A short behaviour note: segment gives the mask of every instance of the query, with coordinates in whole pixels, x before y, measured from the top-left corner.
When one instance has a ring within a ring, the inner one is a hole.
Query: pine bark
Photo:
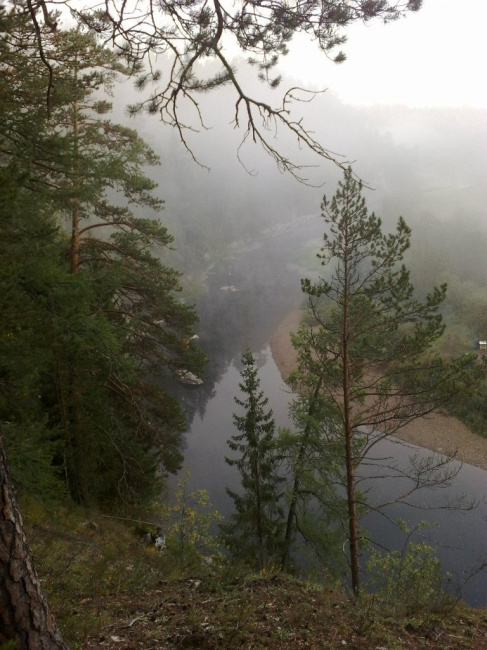
[[[0,438],[0,645],[12,640],[17,643],[16,650],[67,650],[43,595],[23,529],[22,521],[17,502],[8,471],[3,445]]]
[[[358,595],[360,588],[359,547],[355,479],[355,468],[353,456],[353,429],[351,421],[352,404],[350,394],[350,370],[351,362],[349,346],[350,328],[349,318],[350,300],[350,260],[348,222],[346,222],[345,231],[345,241],[343,255],[343,271],[344,275],[343,288],[343,324],[342,337],[343,371],[342,379],[343,395],[343,407],[347,485],[347,499],[349,519],[349,541],[352,588],[354,593]]]

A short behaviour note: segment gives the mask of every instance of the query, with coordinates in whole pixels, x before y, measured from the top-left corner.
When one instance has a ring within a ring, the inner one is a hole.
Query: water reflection
[[[241,480],[238,473],[225,462],[228,438],[235,433],[232,417],[235,408],[234,397],[238,392],[240,354],[249,345],[257,357],[263,390],[268,397],[278,426],[288,426],[289,391],[282,381],[267,344],[271,335],[285,315],[301,303],[300,280],[304,272],[295,264],[294,252],[308,240],[318,236],[322,224],[317,220],[293,232],[264,241],[261,246],[223,263],[208,278],[208,292],[197,306],[200,317],[199,340],[210,360],[204,384],[196,389],[177,386],[176,390],[191,423],[186,439],[185,464],[191,471],[190,489],[208,489],[214,507],[224,514],[229,514],[233,505],[224,488],[237,489]],[[487,556],[487,506],[484,499],[486,472],[471,466],[463,466],[449,489],[423,490],[410,500],[413,507],[398,503],[389,505],[382,514],[370,513],[363,522],[370,530],[372,537],[381,546],[391,549],[403,548],[405,536],[392,522],[401,517],[412,525],[425,519],[433,525],[421,532],[427,542],[438,547],[438,555],[445,571],[453,573],[455,583],[462,584],[473,568]],[[386,439],[373,449],[377,457],[394,457],[398,463],[406,464],[411,453],[425,454],[424,450]],[[388,479],[369,481],[369,499],[375,504],[393,500],[402,488],[400,481]],[[468,581],[463,590],[463,597],[473,606],[487,606],[487,583],[485,574],[478,574]],[[470,511],[436,510],[453,496],[462,493],[478,502],[478,507]],[[220,290],[225,286],[235,286],[236,291]]]
[[[485,573],[478,574],[464,584],[473,569],[480,564],[487,555],[487,507],[484,497],[486,473],[476,467],[464,465],[448,487],[421,490],[408,499],[409,504],[394,503],[386,507],[381,513],[371,512],[361,522],[369,531],[372,539],[380,546],[391,550],[403,548],[407,537],[393,522],[403,518],[412,527],[420,521],[428,521],[431,525],[421,531],[421,539],[437,548],[443,569],[453,575],[452,585],[462,587],[462,597],[473,606],[487,606],[487,585]],[[232,362],[221,378],[203,416],[196,414],[187,440],[188,444],[185,456],[185,466],[191,470],[190,489],[204,488],[208,490],[213,504],[224,515],[230,514],[233,505],[224,488],[239,489],[240,475],[224,461],[228,450],[226,440],[235,433],[232,421],[234,406],[233,396],[238,394],[239,368]],[[270,347],[255,351],[260,357],[260,373],[262,388],[267,396],[278,426],[289,426],[288,409],[290,395],[271,356]],[[404,493],[408,479],[372,479],[362,487],[367,488],[369,501],[375,505],[390,501]],[[400,466],[406,467],[412,454],[423,456],[431,452],[394,440],[383,440],[374,449],[375,458],[395,458]],[[472,510],[451,510],[446,507],[453,498],[466,494],[467,499],[476,501],[477,507]]]
[[[303,299],[299,283],[304,271],[295,263],[300,258],[300,249],[311,239],[316,239],[322,232],[323,225],[320,218],[299,222],[293,230],[266,237],[259,243],[231,258],[223,261],[208,274],[206,293],[197,301],[196,308],[201,320],[197,329],[200,344],[210,360],[204,376],[204,385],[195,391],[178,385],[171,388],[183,405],[190,425],[196,413],[202,418],[208,403],[214,396],[214,387],[233,364],[238,362],[242,351],[248,346],[257,351],[266,346],[272,334],[286,314],[299,307]],[[235,287],[235,291],[222,289],[222,287]],[[233,400],[229,408],[233,408]]]
[[[468,578],[487,559],[487,505],[485,497],[486,472],[471,465],[462,465],[457,461],[451,461],[451,467],[458,472],[452,480],[444,485],[415,492],[407,499],[407,503],[393,503],[379,512],[372,512],[364,518],[363,523],[372,533],[372,540],[390,550],[403,548],[407,537],[394,523],[399,519],[407,521],[410,529],[425,520],[429,525],[412,538],[416,541],[422,540],[438,549],[437,554],[444,570],[452,574],[451,588],[454,594],[460,590],[464,599],[472,605],[487,606],[487,575],[485,571]],[[432,455],[430,451],[393,439],[383,440],[374,452],[375,456],[394,457],[400,467],[406,468],[412,455],[422,459]],[[370,482],[369,500],[373,505],[395,500],[409,487],[407,480],[379,479]]]

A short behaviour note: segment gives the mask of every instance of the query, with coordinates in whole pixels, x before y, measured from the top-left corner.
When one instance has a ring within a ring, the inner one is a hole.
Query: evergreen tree
[[[17,486],[29,492],[34,484],[36,493],[44,498],[61,497],[63,493],[61,468],[53,465],[53,458],[60,455],[62,447],[61,432],[50,424],[43,399],[45,370],[52,364],[53,333],[52,322],[53,298],[68,288],[69,278],[62,255],[64,249],[60,245],[57,225],[45,216],[42,195],[38,194],[36,204],[32,199],[32,195],[19,186],[22,180],[14,168],[0,168],[0,413],[0,433],[9,451],[11,473]]]
[[[8,471],[2,440],[0,436],[0,510],[2,517],[0,528],[0,603],[0,643],[3,648],[19,648],[27,650],[68,650],[56,626],[41,589],[41,585],[34,567],[32,557],[23,530],[22,522],[15,494]]]
[[[172,245],[172,237],[157,219],[136,217],[130,207],[155,211],[162,205],[151,193],[155,184],[146,177],[142,168],[158,160],[135,132],[114,124],[106,117],[110,103],[100,100],[100,91],[112,82],[114,74],[123,72],[112,54],[99,49],[92,37],[73,32],[52,34],[50,55],[59,68],[50,122],[34,111],[35,133],[24,118],[26,107],[40,105],[41,99],[33,34],[24,28],[22,16],[13,15],[3,24],[7,37],[2,43],[0,77],[5,93],[1,100],[6,109],[0,131],[3,177],[9,189],[2,196],[3,227],[0,231],[5,309],[2,320],[7,334],[1,342],[5,354],[2,368],[5,391],[3,419],[10,424],[4,433],[7,445],[21,439],[14,432],[33,430],[30,423],[36,421],[46,438],[46,454],[51,453],[51,465],[62,470],[71,495],[80,502],[138,501],[158,491],[160,472],[176,471],[181,464],[180,437],[185,425],[182,408],[153,378],[162,374],[201,368],[204,357],[190,340],[197,317],[193,309],[180,301],[179,273],[160,262],[165,249]],[[23,391],[22,409],[15,409],[19,389]],[[24,359],[30,371],[21,373],[20,358]],[[68,220],[70,234],[58,227]]]
[[[334,447],[339,445],[344,463],[351,573],[354,592],[359,590],[359,557],[361,540],[358,528],[358,518],[365,499],[357,489],[359,466],[373,446],[408,423],[431,412],[447,402],[459,389],[478,380],[483,371],[470,355],[447,361],[434,351],[433,346],[445,330],[439,310],[446,295],[446,285],[436,288],[422,302],[415,298],[408,271],[400,262],[409,245],[410,230],[400,217],[395,234],[382,233],[380,218],[368,212],[362,193],[362,186],[348,169],[331,203],[324,197],[322,205],[322,215],[329,231],[324,234],[324,243],[319,256],[325,266],[333,260],[337,263],[328,278],[321,278],[316,282],[306,279],[302,280],[302,289],[308,297],[309,325],[303,325],[293,341],[299,352],[300,364],[328,404],[328,435]],[[417,487],[445,482],[450,475],[437,471],[444,467],[444,460],[429,460],[424,463],[412,463],[410,476]]]
[[[244,559],[261,570],[277,559],[282,542],[283,514],[281,502],[283,494],[282,486],[283,478],[279,475],[282,459],[276,447],[276,430],[272,410],[266,410],[268,399],[260,388],[260,381],[254,358],[249,348],[241,356],[243,368],[241,373],[242,381],[239,386],[244,398],[235,397],[235,402],[246,411],[243,415],[234,414],[234,423],[240,433],[231,437],[228,442],[230,449],[237,454],[237,458],[226,458],[227,463],[240,471],[243,490],[241,494],[227,489],[235,504],[235,511],[230,522],[222,527],[225,542],[235,557]]]
[[[279,444],[285,460],[288,485],[286,493],[288,505],[281,565],[283,569],[289,568],[297,533],[320,561],[331,570],[338,562],[337,546],[339,542],[339,530],[335,524],[344,517],[343,507],[337,495],[336,487],[343,475],[344,465],[336,439],[331,418],[332,412],[323,390],[324,376],[319,371],[315,373],[308,366],[301,353],[298,357],[298,366],[288,379],[288,384],[296,395],[290,407],[293,429],[281,431]],[[299,332],[291,335],[293,344],[300,351],[302,342]]]

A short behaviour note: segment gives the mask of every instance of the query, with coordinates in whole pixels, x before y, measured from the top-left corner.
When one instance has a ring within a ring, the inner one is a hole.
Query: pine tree
[[[2,102],[6,109],[0,131],[5,178],[19,187],[4,196],[3,215],[9,225],[0,232],[4,265],[3,286],[11,296],[4,317],[18,308],[15,325],[4,323],[11,336],[1,341],[6,353],[5,382],[12,400],[5,400],[8,422],[23,427],[28,412],[44,427],[50,443],[54,443],[53,466],[62,468],[70,494],[80,502],[132,502],[149,497],[160,488],[157,476],[177,470],[181,464],[180,439],[186,423],[179,403],[160,387],[154,377],[202,368],[203,356],[190,339],[197,317],[193,309],[180,301],[180,275],[160,261],[165,249],[172,245],[172,237],[157,219],[137,216],[131,210],[147,210],[151,218],[162,202],[151,194],[155,184],[145,176],[144,167],[158,161],[148,146],[131,130],[112,123],[107,116],[110,103],[100,99],[100,91],[123,72],[114,55],[99,48],[92,37],[74,32],[51,34],[50,54],[58,69],[50,122],[34,110],[35,132],[23,117],[26,107],[40,105],[37,61],[33,56],[35,35],[24,29],[22,17],[13,15],[2,48],[1,84],[5,91]],[[11,418],[18,383],[22,381],[31,407]],[[21,380],[14,362],[23,349],[33,351],[31,369]],[[26,307],[43,323],[38,329],[33,328]],[[14,441],[14,426],[9,426],[5,442]],[[68,220],[70,234],[59,227]],[[27,392],[26,378],[33,377]]]
[[[359,559],[361,540],[358,528],[360,509],[366,501],[357,489],[359,466],[373,446],[408,423],[433,411],[448,401],[460,387],[477,382],[481,372],[470,355],[457,360],[445,360],[432,349],[444,330],[440,309],[446,295],[446,285],[436,288],[422,301],[415,298],[408,271],[400,262],[409,245],[410,230],[400,217],[395,233],[383,234],[380,219],[368,212],[360,183],[349,168],[330,204],[325,196],[322,205],[322,215],[329,231],[324,234],[324,243],[319,256],[324,266],[336,261],[329,278],[321,278],[316,282],[306,279],[302,280],[302,289],[308,297],[309,325],[303,325],[293,341],[299,352],[301,368],[306,368],[307,382],[311,381],[328,405],[328,436],[344,461],[351,576],[354,592],[360,590]],[[443,459],[424,464],[412,463],[411,476],[417,487],[445,482],[451,475],[440,471],[444,466]]]
[[[234,556],[240,559],[244,559],[261,570],[279,558],[279,551],[282,543],[283,515],[281,502],[283,494],[282,485],[283,479],[279,474],[282,462],[282,458],[276,446],[276,429],[272,410],[266,410],[268,399],[260,388],[260,381],[254,358],[249,348],[241,356],[242,365],[240,389],[244,397],[235,397],[235,403],[246,411],[243,415],[234,414],[234,424],[240,433],[231,437],[228,442],[229,448],[237,454],[237,458],[225,458],[228,464],[237,468],[241,475],[242,494],[226,489],[234,502],[235,510],[230,522],[222,527],[225,542]]]
[[[43,200],[40,192],[34,204],[31,194],[21,187],[22,178],[13,168],[0,169],[0,423],[0,433],[9,452],[11,473],[18,488],[28,491],[35,485],[36,494],[44,498],[59,498],[63,496],[62,477],[59,465],[53,464],[53,458],[57,456],[62,448],[60,431],[50,425],[42,397],[45,384],[44,375],[46,369],[52,365],[52,303],[51,298],[55,292],[59,295],[67,286],[69,279],[62,256],[63,248],[58,245],[58,228],[54,222],[43,214]]]
[[[15,494],[9,474],[2,440],[0,436],[0,512],[2,516],[0,532],[0,644],[4,647],[13,647],[29,650],[68,650],[56,626],[41,589],[41,585],[34,567],[31,554],[24,534],[22,522]]]
[[[298,144],[322,159],[332,161],[342,167],[339,157],[319,142],[311,129],[307,129],[301,116],[293,113],[291,99],[299,99],[296,88],[285,90],[277,103],[269,102],[265,95],[246,94],[244,77],[235,61],[228,58],[227,41],[232,41],[238,46],[243,60],[255,67],[256,77],[271,89],[278,88],[282,77],[275,72],[281,56],[287,53],[295,35],[301,33],[312,40],[328,57],[340,64],[346,56],[340,48],[346,41],[345,30],[355,22],[379,19],[387,23],[421,7],[421,0],[323,0],[304,4],[283,4],[259,0],[259,7],[216,0],[211,5],[201,0],[192,0],[180,7],[180,0],[168,0],[162,6],[157,3],[139,6],[124,2],[110,4],[110,10],[96,2],[88,2],[81,8],[76,0],[40,0],[36,4],[28,3],[27,14],[35,27],[39,54],[45,67],[46,91],[45,103],[48,112],[57,78],[47,52],[46,40],[58,27],[58,10],[63,10],[125,57],[137,77],[136,86],[140,91],[150,86],[150,93],[130,109],[134,113],[144,109],[149,113],[159,115],[162,122],[175,128],[179,138],[194,160],[196,156],[191,147],[189,134],[205,126],[205,111],[199,96],[225,86],[233,89],[234,127],[243,129],[241,146],[250,141],[261,145],[282,171],[286,171],[307,182],[302,164],[280,149],[272,132],[289,132]],[[164,75],[154,65],[158,57],[168,63]],[[201,63],[212,59],[211,69]],[[139,69],[149,61],[149,71]],[[17,3],[12,0],[7,5],[18,7]]]

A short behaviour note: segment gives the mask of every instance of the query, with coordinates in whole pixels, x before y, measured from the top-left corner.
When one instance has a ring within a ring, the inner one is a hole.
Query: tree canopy
[[[110,103],[100,94],[123,70],[110,52],[97,45],[92,35],[73,31],[49,34],[49,51],[56,66],[57,83],[53,95],[50,121],[38,108],[45,90],[39,79],[43,64],[29,66],[35,42],[25,17],[13,13],[1,23],[10,37],[3,42],[1,72],[3,116],[0,126],[0,180],[2,187],[0,244],[2,303],[2,360],[0,367],[3,388],[0,409],[7,449],[15,447],[13,475],[22,482],[34,469],[45,494],[53,485],[48,475],[56,474],[74,499],[85,503],[142,500],[157,491],[160,472],[175,472],[181,464],[180,438],[185,426],[182,408],[160,384],[160,376],[202,368],[203,356],[191,339],[197,318],[194,310],[180,299],[180,274],[163,263],[164,251],[172,245],[172,237],[156,217],[163,203],[151,193],[156,184],[146,176],[146,168],[159,160],[135,132],[110,121]],[[41,463],[35,461],[35,448]]]

